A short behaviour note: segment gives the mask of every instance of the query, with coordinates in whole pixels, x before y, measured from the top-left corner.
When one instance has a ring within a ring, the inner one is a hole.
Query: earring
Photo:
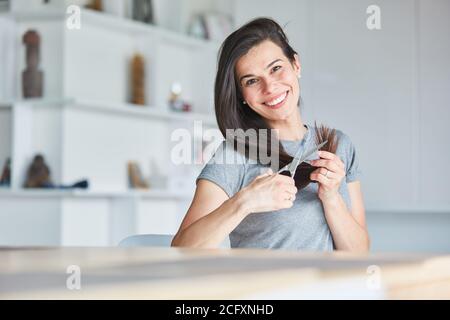
[[[243,100],[242,102],[245,106],[247,103],[247,102]]]
[[[301,74],[299,74],[298,77],[299,80],[301,78]]]

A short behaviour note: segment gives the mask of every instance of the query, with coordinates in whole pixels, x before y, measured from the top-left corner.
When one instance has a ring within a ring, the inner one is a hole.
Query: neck
[[[298,140],[302,140],[307,131],[307,128],[305,128],[303,123],[298,109],[290,116],[286,119],[282,120],[272,121],[269,122],[270,127],[274,129],[278,129],[279,135],[279,140],[291,140],[295,141]]]

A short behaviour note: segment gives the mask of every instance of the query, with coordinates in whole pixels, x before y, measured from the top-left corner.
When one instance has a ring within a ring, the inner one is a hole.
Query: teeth
[[[284,95],[283,95],[276,99],[269,102],[266,102],[267,105],[272,106],[277,104],[283,101],[285,98],[287,94],[287,92],[285,92]]]

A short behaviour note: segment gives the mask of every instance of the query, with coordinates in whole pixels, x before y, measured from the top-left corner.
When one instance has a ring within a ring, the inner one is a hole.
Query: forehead
[[[284,54],[281,48],[270,40],[267,40],[250,49],[247,53],[238,60],[236,64],[236,72],[238,76],[260,70],[266,68],[268,64],[277,59],[285,60]]]

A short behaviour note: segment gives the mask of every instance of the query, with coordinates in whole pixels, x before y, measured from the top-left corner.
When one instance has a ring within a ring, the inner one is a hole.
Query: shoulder
[[[337,153],[342,152],[348,149],[353,146],[353,144],[352,140],[348,134],[347,134],[342,130],[334,128],[336,134],[337,142],[338,142]],[[314,134],[314,139],[317,139],[317,127],[313,126],[312,127],[312,131]]]
[[[352,138],[351,140],[350,136],[343,131],[339,129],[336,129],[336,136],[338,140],[338,150],[340,146],[342,149],[346,149],[351,146],[353,145]]]
[[[223,140],[218,146],[215,150],[212,155],[210,153],[210,159],[207,164],[215,164],[234,165],[238,164],[242,165],[246,163],[246,158],[240,153],[236,151],[233,145],[229,141]]]
[[[336,135],[338,143],[336,153],[340,155],[345,158],[347,158],[351,157],[353,152],[354,152],[354,145],[352,140],[350,136],[342,130],[336,129]]]
[[[239,190],[246,173],[246,165],[245,158],[235,150],[231,144],[222,141],[216,149],[214,153],[207,163],[206,163],[197,179],[197,180],[204,179],[211,181],[223,189],[230,198]]]
[[[352,140],[348,134],[342,130],[335,128],[334,128],[336,136],[337,141],[337,145],[336,154],[337,155],[345,162],[346,162],[351,158],[352,158],[354,151],[354,145]],[[315,138],[316,140],[317,138],[317,129],[314,125]]]
[[[338,139],[338,145],[336,153],[344,163],[347,169],[347,183],[358,179],[361,172],[359,168],[359,164],[358,157],[355,146],[350,136],[341,130],[336,130],[336,134]]]

